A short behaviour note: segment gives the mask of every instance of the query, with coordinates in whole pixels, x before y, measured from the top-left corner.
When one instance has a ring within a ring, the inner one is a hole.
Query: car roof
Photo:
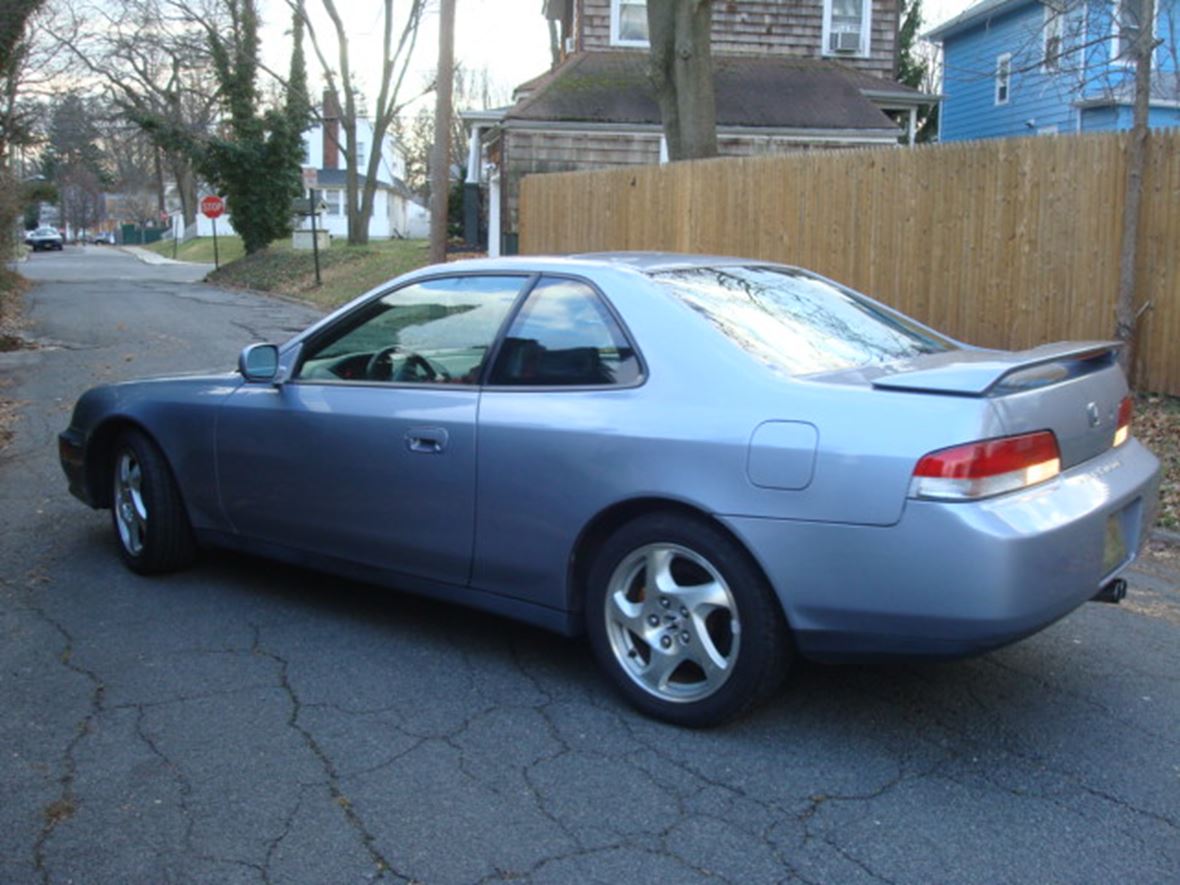
[[[524,255],[507,257],[471,259],[447,264],[447,269],[465,270],[529,270],[534,271],[559,270],[574,271],[580,269],[605,268],[628,269],[647,274],[683,268],[752,265],[774,265],[778,262],[728,256],[702,255],[668,252],[646,251],[619,251],[560,255]]]

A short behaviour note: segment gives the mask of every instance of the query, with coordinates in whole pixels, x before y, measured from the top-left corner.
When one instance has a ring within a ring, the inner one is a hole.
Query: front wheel
[[[667,512],[642,517],[622,527],[607,541],[591,568],[586,609],[588,635],[597,660],[626,699],[643,713],[677,724],[695,727],[718,725],[740,716],[768,697],[783,679],[791,656],[790,640],[781,609],[770,586],[747,552],[722,530],[706,521]]]
[[[163,455],[152,441],[138,431],[127,431],[117,440],[112,461],[112,520],[121,558],[128,567],[139,574],[153,574],[177,570],[191,564],[195,549],[191,528],[177,487]]]

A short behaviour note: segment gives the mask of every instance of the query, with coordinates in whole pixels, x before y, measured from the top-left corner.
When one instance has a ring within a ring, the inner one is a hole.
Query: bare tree
[[[647,13],[652,79],[661,112],[669,159],[674,160],[716,156],[717,152],[715,102],[711,45],[712,0],[647,0]]]
[[[48,38],[48,30],[58,26],[55,22],[56,11],[43,0],[8,0],[0,13],[0,169],[9,169],[15,157],[14,152],[34,144],[39,139],[38,128],[43,121],[43,103],[55,94],[55,83],[66,67],[65,54],[56,40]]]
[[[452,92],[454,69],[454,30],[455,0],[440,0],[440,27],[435,119],[435,142],[431,157],[431,190],[430,257],[432,262],[440,263],[445,261],[448,220],[451,140]]]
[[[55,34],[61,44],[70,51],[75,61],[96,78],[119,108],[133,120],[167,120],[170,126],[197,135],[211,130],[217,118],[218,94],[205,31],[198,20],[216,19],[218,8],[199,9],[170,0],[123,0],[119,5],[99,4],[79,8],[71,32]],[[186,227],[195,224],[197,209],[197,179],[191,158],[184,152],[160,141],[160,165],[174,178]],[[164,204],[164,184],[158,181],[158,205]],[[101,27],[80,27],[82,21],[99,22]]]
[[[510,93],[494,83],[486,67],[469,69],[460,62],[455,65],[454,72],[452,105],[456,112],[451,115],[451,165],[464,168],[467,162],[467,128],[459,113],[466,110],[484,110],[509,104]],[[434,142],[434,110],[428,107],[421,107],[410,120],[399,118],[394,125],[395,134],[403,149],[406,163],[405,181],[408,187],[418,196],[428,199],[430,191],[429,180],[430,156]]]
[[[292,9],[303,18],[310,39],[331,93],[342,111],[340,124],[345,134],[345,144],[339,146],[345,159],[348,238],[350,244],[368,243],[369,220],[372,216],[382,157],[382,146],[393,122],[407,102],[400,101],[400,94],[414,50],[426,0],[408,0],[404,17],[396,29],[394,0],[383,0],[382,55],[378,81],[378,93],[372,116],[372,143],[369,147],[365,177],[361,183],[358,159],[358,122],[364,115],[358,104],[346,24],[334,0],[320,0],[332,24],[336,43],[336,68],[328,61],[312,22],[301,4],[288,0]]]
[[[1125,345],[1120,355],[1120,363],[1129,374],[1133,371],[1137,319],[1135,305],[1139,220],[1148,143],[1152,55],[1155,47],[1154,32],[1154,0],[1140,0],[1138,16],[1139,29],[1130,50],[1135,66],[1133,119],[1126,163],[1127,169],[1122,226],[1119,285],[1115,304],[1116,335]]]

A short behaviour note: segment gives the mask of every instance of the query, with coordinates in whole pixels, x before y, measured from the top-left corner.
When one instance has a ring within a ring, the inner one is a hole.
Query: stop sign
[[[224,201],[221,197],[214,195],[209,195],[202,198],[200,202],[201,212],[207,217],[211,219],[215,219],[223,214],[225,207]]]

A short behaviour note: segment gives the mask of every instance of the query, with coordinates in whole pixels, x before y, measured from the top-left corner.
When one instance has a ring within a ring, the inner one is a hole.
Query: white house
[[[325,92],[322,113],[322,123],[309,129],[305,136],[305,165],[317,168],[318,196],[328,207],[317,223],[335,236],[347,236],[345,188],[346,169],[344,160],[348,137],[340,124],[340,112],[331,95]],[[429,216],[427,208],[419,203],[404,183],[405,159],[395,138],[387,133],[381,146],[373,211],[369,224],[369,237],[374,240],[395,237],[420,238],[429,235]],[[361,117],[357,122],[357,163],[363,185],[374,143],[372,121]],[[308,220],[301,227],[310,228]]]
[[[347,237],[345,151],[347,137],[340,123],[340,112],[331,95],[325,92],[321,122],[310,128],[304,135],[305,155],[303,164],[317,169],[317,196],[328,208],[317,220],[317,227],[329,231],[333,237]],[[387,133],[382,145],[378,170],[378,181],[369,228],[369,239],[387,239],[392,237],[423,238],[429,236],[429,210],[413,196],[404,182],[405,159],[395,138]],[[357,120],[357,164],[361,171],[359,187],[363,186],[374,139],[372,121],[362,118]],[[233,234],[232,219],[228,213],[216,220],[217,235]],[[196,235],[204,237],[213,236],[213,222],[199,214]],[[303,219],[298,228],[310,229],[310,219]]]

